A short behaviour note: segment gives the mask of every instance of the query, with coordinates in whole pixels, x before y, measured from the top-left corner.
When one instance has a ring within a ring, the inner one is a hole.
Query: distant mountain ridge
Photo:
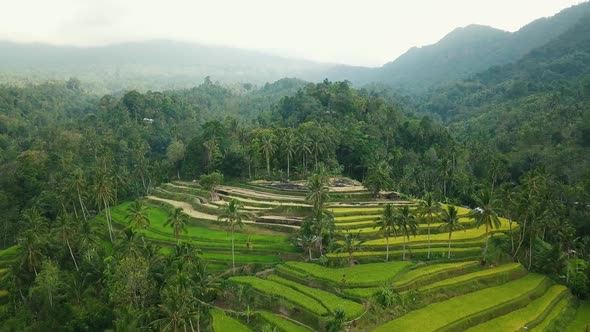
[[[227,83],[247,83],[262,84],[275,81],[285,77],[308,77],[312,74],[334,65],[270,55],[252,50],[170,41],[157,41],[135,42],[93,47],[56,46],[44,44],[24,44],[0,41],[0,76],[21,77],[34,80],[57,79],[63,80],[75,75],[87,84],[103,84],[104,92],[126,89],[158,90],[184,88],[200,85],[205,77],[210,76],[212,80]]]
[[[346,66],[331,67],[324,75],[334,80],[341,80],[346,79],[358,85],[362,85],[372,82],[379,82],[410,91],[423,91],[432,86],[445,82],[465,78],[493,66],[505,64],[516,61],[534,48],[539,47],[558,37],[576,24],[581,18],[590,13],[590,1],[568,8],[551,17],[538,19],[528,24],[516,32],[512,33],[486,26],[478,25],[471,25],[453,30],[438,42],[428,46],[412,48],[393,61],[378,68],[358,68]]]
[[[22,44],[0,41],[0,82],[42,81],[47,80],[65,80],[72,76],[78,77],[87,89],[100,93],[134,89],[143,90],[163,90],[187,88],[199,85],[207,75],[213,80],[227,84],[240,83],[252,83],[259,85],[286,77],[295,77],[309,81],[320,81],[326,79],[337,81],[347,80],[358,86],[373,83],[381,83],[408,93],[422,93],[435,86],[448,82],[464,79],[493,67],[515,62],[532,50],[552,41],[572,27],[585,15],[590,14],[590,1],[563,10],[554,16],[535,20],[514,33],[476,24],[453,30],[435,44],[422,47],[413,47],[393,61],[376,68],[330,64],[265,54],[259,51],[170,41],[156,41],[136,42],[87,48],[38,44]]]

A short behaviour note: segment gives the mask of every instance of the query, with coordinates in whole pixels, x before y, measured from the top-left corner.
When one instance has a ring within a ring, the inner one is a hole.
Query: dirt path
[[[182,208],[184,213],[192,217],[199,219],[218,221],[218,216],[208,214],[195,210],[189,203],[166,199],[154,196],[146,196],[147,199],[164,202],[178,208]],[[248,224],[258,224],[278,226],[283,227],[294,228],[298,228],[297,226],[269,223],[261,223],[250,220],[242,220],[243,223]]]

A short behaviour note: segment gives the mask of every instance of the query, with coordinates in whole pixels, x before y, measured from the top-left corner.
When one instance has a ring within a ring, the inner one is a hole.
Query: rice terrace
[[[482,214],[466,208],[436,203],[428,196],[426,201],[384,192],[378,200],[358,183],[346,179],[351,186],[332,187],[333,180],[317,174],[310,177],[309,188],[303,180],[296,186],[281,187],[264,181],[237,183],[205,188],[197,182],[173,181],[155,189],[141,201],[127,202],[111,207],[109,213],[114,233],[123,236],[139,209],[147,219],[134,236],[154,245],[167,256],[179,251],[196,250],[222,288],[214,300],[208,304],[213,331],[334,331],[336,327],[352,331],[518,331],[522,330],[545,331],[563,329],[574,331],[590,321],[585,302],[578,305],[568,289],[545,276],[529,272],[521,263],[515,263],[488,248],[504,241],[519,228],[506,218],[498,217],[498,223],[489,229],[478,221]],[[6,266],[15,254],[15,247],[1,251],[1,265]],[[320,244],[329,233],[335,240],[320,252]],[[305,227],[326,228],[315,235],[306,234]],[[106,225],[108,217],[103,213],[95,218]]]
[[[446,1],[337,1],[197,0],[139,1],[5,0],[0,11],[0,332],[112,332],[371,332],[526,332],[590,332],[590,0]]]

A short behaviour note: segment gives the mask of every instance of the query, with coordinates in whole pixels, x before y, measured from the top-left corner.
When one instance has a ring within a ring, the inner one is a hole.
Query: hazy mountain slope
[[[0,42],[0,73],[4,74],[3,82],[10,78],[25,78],[31,80],[56,79],[66,79],[70,76],[76,76],[93,89],[117,90],[122,89],[165,89],[191,87],[200,84],[207,75],[214,81],[220,80],[225,83],[244,82],[259,84],[275,81],[284,77],[304,77],[328,67],[328,65],[302,60],[285,58],[248,50],[166,41],[151,41],[87,48],[56,46],[41,44],[20,44],[8,42]]]
[[[445,82],[464,78],[493,66],[514,62],[532,49],[543,45],[565,32],[577,23],[582,17],[590,12],[590,3],[586,2],[566,9],[552,17],[538,19],[525,26],[516,32],[511,33],[485,26],[475,25],[455,29],[435,44],[418,48],[414,47],[393,61],[386,64],[379,68],[360,68],[341,66],[332,68],[324,74],[331,79],[336,80],[348,79],[354,83],[360,85],[372,82],[380,82],[392,85],[407,91],[422,92],[429,87]]]

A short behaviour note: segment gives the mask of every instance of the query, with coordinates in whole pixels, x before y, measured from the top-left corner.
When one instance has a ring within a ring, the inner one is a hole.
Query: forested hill
[[[44,44],[22,44],[0,41],[0,82],[41,82],[52,79],[65,80],[74,75],[82,81],[86,89],[99,93],[106,93],[122,90],[162,90],[188,88],[199,85],[207,75],[214,81],[219,81],[227,84],[236,83],[251,83],[261,85],[286,77],[307,77],[332,65],[265,54],[261,52],[234,48],[166,41],[149,41],[83,48],[67,46],[56,46]]]
[[[429,114],[437,114],[445,121],[460,140],[485,147],[484,152],[502,155],[500,162],[504,177],[519,177],[518,172],[543,166],[547,172],[567,181],[576,182],[590,179],[590,68],[590,14],[567,32],[543,46],[535,49],[515,63],[491,68],[469,79],[437,88],[416,103],[422,112]]]
[[[590,12],[590,3],[586,2],[564,10],[552,17],[539,19],[534,21],[515,32],[511,33],[485,26],[475,25],[455,29],[435,44],[418,48],[414,47],[393,61],[386,64],[379,68],[368,69],[344,66],[332,68],[324,75],[331,79],[338,80],[348,79],[354,83],[362,85],[371,82],[381,82],[409,92],[422,92],[427,88],[441,83],[464,78],[487,69],[492,66],[514,62],[533,49],[541,46],[556,38],[576,24],[580,19]]]

